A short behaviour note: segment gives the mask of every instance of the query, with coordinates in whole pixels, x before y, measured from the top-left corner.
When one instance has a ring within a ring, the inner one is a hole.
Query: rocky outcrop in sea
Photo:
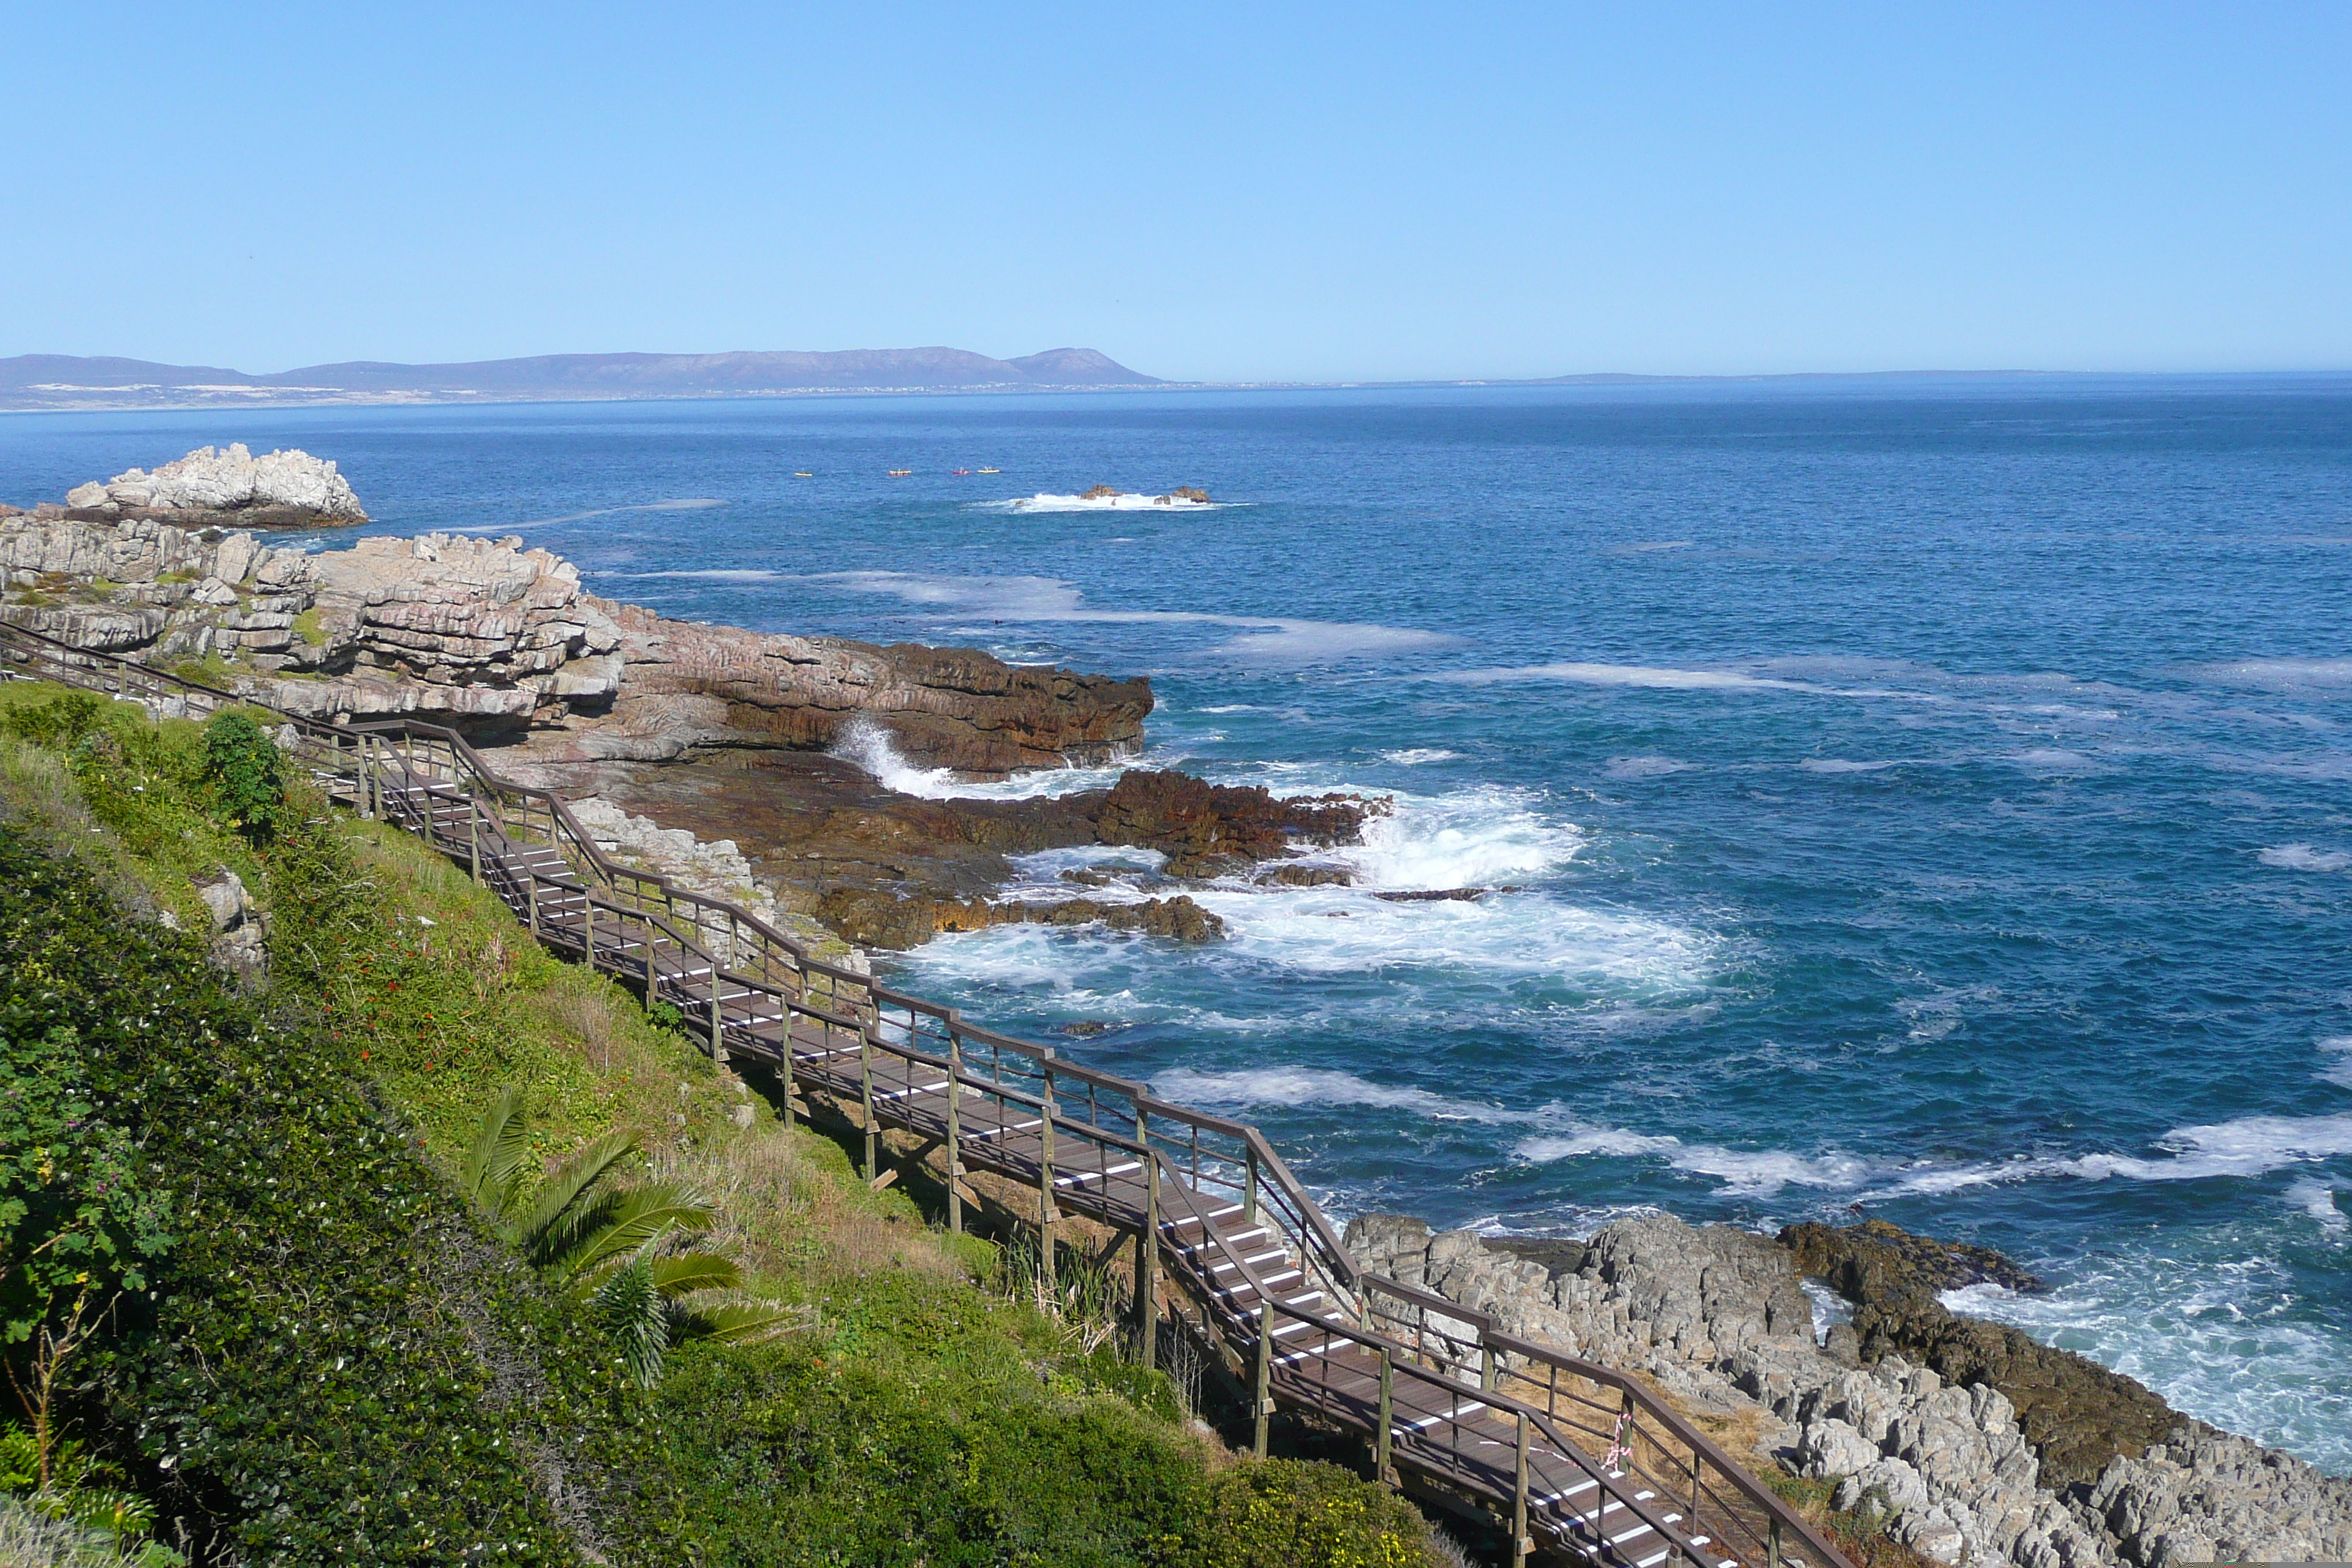
[[[2176,1567],[2212,1560],[2342,1560],[2352,1548],[2352,1482],[2169,1412],[2151,1392],[2084,1358],[2038,1345],[2015,1331],[1942,1312],[1949,1323],[1925,1342],[1931,1357],[1960,1324],[1976,1342],[2002,1344],[2006,1354],[1948,1362],[1952,1375],[1904,1352],[1892,1324],[1933,1280],[2024,1279],[1996,1255],[1907,1236],[1892,1226],[1791,1227],[1780,1239],[1655,1215],[1615,1222],[1586,1241],[1493,1241],[1470,1232],[1436,1233],[1417,1218],[1371,1215],[1350,1223],[1346,1244],[1370,1268],[1495,1317],[1507,1332],[1643,1374],[1693,1409],[1752,1421],[1759,1458],[1836,1485],[1832,1506],[1882,1514],[1890,1536],[1932,1560],[1971,1568]],[[1855,1321],[1817,1332],[1807,1279],[1848,1296]]]
[[[274,450],[257,458],[243,443],[221,448],[203,447],[150,471],[135,467],[104,482],[90,481],[68,492],[65,515],[87,521],[147,518],[171,521],[184,527],[300,528],[366,522],[369,517],[333,461],[314,458],[299,449]]]

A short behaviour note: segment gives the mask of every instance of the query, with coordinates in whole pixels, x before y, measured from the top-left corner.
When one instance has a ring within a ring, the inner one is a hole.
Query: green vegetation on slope
[[[1427,1531],[1410,1507],[1329,1465],[1242,1462],[1178,1422],[1172,1389],[996,1289],[993,1248],[932,1231],[903,1195],[867,1191],[831,1142],[782,1127],[682,1037],[651,1025],[625,993],[536,949],[498,904],[413,841],[330,811],[300,783],[257,785],[250,732],[147,721],[134,710],[21,686],[0,689],[0,879],[14,894],[0,921],[0,1105],[69,1157],[7,1167],[25,1201],[0,1236],[13,1280],[51,1235],[81,1237],[100,1330],[58,1369],[59,1424],[116,1469],[82,1478],[90,1500],[115,1484],[157,1511],[160,1536],[204,1563],[907,1563],[1402,1564],[1426,1561]],[[803,1307],[792,1331],[752,1344],[697,1341],[673,1349],[648,1389],[591,1309],[528,1262],[454,1179],[488,1108],[510,1086],[530,1113],[520,1192],[597,1139],[629,1142],[628,1179],[696,1193],[712,1214],[696,1246],[726,1256],[749,1296]],[[205,961],[211,918],[191,884],[227,870],[256,890],[269,920],[270,982],[248,994]],[[73,1291],[9,1304],[55,1331]],[[38,1329],[5,1347],[12,1374],[29,1375]],[[16,1486],[49,1512],[71,1511],[58,1487]]]

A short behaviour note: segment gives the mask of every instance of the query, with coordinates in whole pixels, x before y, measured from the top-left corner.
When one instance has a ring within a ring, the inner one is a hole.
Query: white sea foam
[[[835,584],[853,591],[888,594],[912,604],[1014,621],[1043,623],[1196,625],[1235,629],[1234,635],[1206,651],[1247,664],[1300,665],[1336,659],[1372,657],[1451,646],[1457,639],[1450,634],[1369,623],[1338,623],[1292,617],[1191,611],[1112,610],[1087,606],[1078,588],[1064,580],[1042,577],[940,576],[896,572],[859,571],[805,574],[801,580]]]
[[[1732,671],[1579,662],[1559,662],[1530,666],[1497,667],[1437,673],[1430,679],[1454,683],[1475,685],[1542,681],[1667,689],[1800,690],[1812,689],[1798,682],[1765,679]]]
[[[1156,1095],[1170,1101],[1234,1107],[1277,1105],[1288,1107],[1355,1106],[1402,1110],[1434,1120],[1491,1122],[1532,1121],[1534,1115],[1461,1100],[1422,1089],[1378,1084],[1344,1071],[1297,1067],[1277,1067],[1226,1072],[1204,1072],[1179,1068],[1155,1075],[1151,1085]]]
[[[1527,793],[1496,786],[1481,786],[1433,797],[1399,796],[1393,812],[1366,822],[1362,844],[1339,853],[1357,868],[1360,884],[1382,890],[1434,890],[1528,882],[1566,867],[1586,842],[1576,826],[1548,818]]]
[[[1624,780],[1637,780],[1666,776],[1682,772],[1702,770],[1703,764],[1659,755],[1634,755],[1611,758],[1604,768],[1608,776]]]
[[[2012,754],[2007,760],[2027,767],[2065,772],[2097,771],[2102,766],[2095,760],[2082,752],[2063,748],[2045,747],[2031,749]]]
[[[1867,761],[1833,758],[1813,758],[1801,761],[1796,764],[1802,771],[1830,775],[1879,772],[1903,765],[1899,760]]]
[[[2069,1173],[2097,1180],[2112,1174],[2149,1181],[2189,1180],[2221,1175],[2251,1176],[2293,1165],[2352,1153],[2352,1115],[2303,1117],[2252,1116],[2220,1123],[2176,1128],[2156,1141],[2163,1158],[2139,1158],[2098,1154],[2061,1163]]]
[[[2319,1040],[2316,1047],[2323,1054],[2336,1058],[2317,1076],[2324,1081],[2352,1089],[2352,1037],[2336,1037]]]
[[[1801,1288],[1810,1302],[1816,1345],[1825,1344],[1832,1326],[1853,1322],[1853,1306],[1841,1295],[1811,1277],[1800,1280]]]
[[[2193,667],[2189,672],[2221,684],[2247,687],[2289,694],[2332,696],[2352,693],[2352,658],[2291,658],[2240,660]]]
[[[2337,1202],[2337,1190],[2326,1181],[2310,1178],[2299,1178],[2289,1185],[2284,1196],[2287,1203],[2315,1221],[2325,1233],[2341,1235],[2352,1232],[2352,1217],[2348,1217]]]
[[[1692,1144],[1672,1135],[1641,1133],[1620,1128],[1590,1126],[1568,1132],[1524,1139],[1514,1151],[1519,1158],[1534,1163],[1546,1163],[1563,1159],[1595,1155],[1623,1158],[1655,1157],[1675,1169],[1717,1178],[1728,1195],[1769,1196],[1789,1186],[1851,1191],[1886,1168],[1883,1163],[1834,1152],[1809,1156],[1780,1151],[1739,1151],[1711,1144]]]
[[[1382,751],[1378,754],[1385,761],[1402,766],[1418,766],[1460,759],[1462,752],[1441,748],[1409,748],[1405,749]]]
[[[1520,1141],[1513,1149],[1517,1157],[1535,1164],[1586,1156],[1660,1159],[1675,1168],[1717,1178],[1728,1194],[1768,1196],[1789,1185],[1846,1189],[1857,1184],[1872,1163],[1836,1153],[1808,1157],[1775,1151],[1745,1152],[1584,1122],[1556,1104],[1529,1110],[1479,1103],[1417,1088],[1379,1084],[1343,1071],[1293,1066],[1219,1072],[1172,1069],[1153,1078],[1154,1091],[1166,1100],[1241,1108],[1255,1106],[1318,1107],[1357,1106],[1402,1110],[1431,1120],[1545,1128]]]
[[[2185,1414],[2291,1450],[2335,1473],[2352,1464],[2352,1363],[2340,1335],[2312,1321],[2304,1288],[2269,1251],[2270,1220],[2248,1217],[2198,1232],[2114,1236],[2087,1258],[2056,1272],[2053,1289],[2026,1295],[1977,1284],[1944,1297],[1954,1310],[2017,1326],[2044,1343],[2060,1343],[2143,1384]]]
[[[887,731],[873,721],[861,719],[843,727],[831,753],[858,766],[888,790],[922,798],[1026,799],[1050,797],[1110,785],[1135,759],[1122,759],[1097,767],[1066,767],[1023,771],[1001,780],[977,781],[965,778],[950,768],[923,768],[904,757]]]
[[[2322,849],[2305,842],[2295,842],[2260,849],[2258,858],[2264,865],[2284,869],[2316,872],[2336,872],[2352,868],[2352,852]]]
[[[2017,1156],[2006,1161],[1907,1169],[1865,1195],[1875,1199],[1953,1193],[1979,1186],[2048,1178],[2163,1182],[2258,1176],[2270,1172],[2352,1153],[2352,1115],[2305,1117],[2252,1116],[2220,1123],[2174,1128],[2156,1139],[2148,1154],[2098,1152],[2070,1156]]]
[[[1201,708],[1196,711],[1207,715],[1226,715],[1246,712],[1267,711],[1260,706],[1243,703],[1230,703]]]
[[[1115,510],[1143,510],[1184,511],[1219,510],[1222,503],[1204,501],[1166,494],[1122,493],[1108,497],[1045,493],[993,503],[978,503],[980,507],[1025,513],[1082,512]]]

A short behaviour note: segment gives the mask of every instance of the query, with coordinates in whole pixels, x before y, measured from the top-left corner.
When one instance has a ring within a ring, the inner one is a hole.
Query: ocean
[[[1160,700],[1142,761],[1288,792],[1351,789],[1396,798],[1351,862],[1360,886],[1203,891],[1232,936],[1200,950],[1090,931],[1020,926],[941,939],[892,965],[903,984],[1018,1031],[1106,1024],[1064,1053],[1257,1122],[1337,1214],[1390,1210],[1507,1233],[1579,1232],[1645,1207],[1758,1227],[1865,1214],[2008,1252],[2050,1282],[2031,1297],[1976,1287],[1957,1303],[2135,1375],[2185,1411],[2347,1472],[2352,1445],[2352,378],[2023,377],[156,413],[0,417],[0,498],[22,504],[210,442],[299,446],[339,461],[383,531],[511,531],[574,559],[593,589],[682,616],[780,630],[981,645],[1007,658],[1152,677]],[[1105,769],[1034,774],[976,789],[882,753],[866,759],[905,789],[1043,794],[1103,782]],[[1146,497],[1198,485],[1211,506],[1080,500],[1098,482]],[[1477,901],[1386,902],[1375,890],[1507,888]],[[1022,864],[1039,888],[1089,858],[1064,851]]]

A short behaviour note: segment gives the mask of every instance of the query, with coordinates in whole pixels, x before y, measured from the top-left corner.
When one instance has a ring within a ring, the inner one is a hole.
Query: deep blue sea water
[[[1009,1027],[1125,1025],[1067,1053],[1255,1119],[1339,1212],[1402,1207],[1445,1223],[1576,1231],[1641,1205],[1759,1226],[1862,1212],[2002,1248],[2053,1281],[2037,1298],[1975,1291],[1967,1304],[2139,1376],[2182,1408],[2346,1471],[2352,1457],[2352,379],[2032,380],[922,399],[70,416],[0,418],[0,498],[25,502],[210,441],[297,445],[338,459],[384,531],[511,531],[575,558],[596,590],[682,615],[776,629],[982,644],[1009,658],[1154,677],[1149,757],[1234,782],[1394,793],[1399,809],[1352,858],[1375,889],[1517,886],[1485,901],[1396,904],[1352,889],[1209,892],[1233,939],[1202,951],[1090,932],[1021,927],[940,940],[903,964],[906,982]],[[1180,512],[1008,503],[1100,483],[1149,494],[1196,483],[1222,504]],[[998,791],[1070,788],[1083,776],[1021,780]],[[898,767],[908,788],[961,787]]]

